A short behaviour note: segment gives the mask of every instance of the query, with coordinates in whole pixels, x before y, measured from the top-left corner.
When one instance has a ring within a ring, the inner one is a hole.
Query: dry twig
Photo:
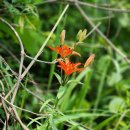
[[[122,13],[130,13],[130,9],[122,9],[107,7],[99,5],[86,2],[84,2],[76,0],[68,0],[66,1],[73,3],[71,4],[75,4],[85,6],[94,8],[103,10],[108,11]]]
[[[1,21],[4,23],[12,30],[19,42],[21,50],[21,56],[20,65],[19,69],[18,80],[15,86],[16,86],[15,89],[14,94],[13,92],[13,96],[11,100],[11,103],[13,103],[15,99],[19,86],[21,77],[23,64],[24,60],[24,49],[23,44],[20,37],[19,36],[17,32],[11,24],[2,18],[0,18],[0,22]],[[15,108],[12,108],[14,111],[16,117],[18,121],[22,127],[23,129],[28,130],[28,128],[24,125],[19,117]],[[10,116],[8,113],[7,116],[7,120],[8,122]]]
[[[115,50],[115,52],[117,52],[122,58],[123,56],[123,58],[130,66],[130,59],[128,59],[128,57],[115,46],[103,33],[97,28],[95,30],[106,42],[110,45],[113,50]],[[80,6],[80,5],[76,3],[75,5],[76,7],[84,18],[94,29],[96,25],[94,24],[84,11]]]

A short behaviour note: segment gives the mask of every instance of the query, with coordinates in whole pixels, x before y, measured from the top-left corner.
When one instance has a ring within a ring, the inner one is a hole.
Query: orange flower
[[[67,58],[67,59],[64,60],[66,61],[63,61],[59,59],[56,60],[58,61],[60,65],[57,66],[64,70],[65,74],[69,76],[70,75],[74,72],[79,72],[83,70],[90,65],[93,60],[94,60],[95,54],[92,54],[87,60],[85,63],[83,68],[76,68],[82,64],[80,62],[76,63],[69,62],[71,61]]]
[[[72,54],[73,55],[79,55],[80,57],[80,54],[74,51],[73,52],[73,48],[72,50],[69,46],[66,45],[62,45],[64,46],[58,46],[54,48],[54,47],[49,46],[50,49],[58,53],[58,55],[59,53],[62,58],[68,57],[67,56]]]
[[[76,63],[71,63],[69,59],[64,60],[66,61],[62,61],[59,59],[56,60],[58,61],[60,65],[57,66],[64,70],[65,74],[69,76],[70,75],[74,72],[79,72],[83,70],[85,68],[76,68],[82,64],[80,62]]]

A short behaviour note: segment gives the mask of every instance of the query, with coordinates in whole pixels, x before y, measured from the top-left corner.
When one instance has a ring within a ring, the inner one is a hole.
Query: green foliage
[[[77,62],[85,63],[90,54],[94,53],[96,56],[94,62],[90,67],[79,73],[75,73],[67,77],[64,74],[57,66],[57,64],[48,64],[37,62],[34,65],[28,73],[20,83],[18,92],[17,93],[14,104],[20,108],[16,108],[16,109],[21,120],[31,130],[84,130],[88,129],[97,130],[130,130],[130,80],[130,65],[126,62],[126,58],[130,59],[129,49],[130,51],[129,36],[130,30],[129,25],[130,17],[130,13],[125,12],[121,12],[121,9],[129,9],[130,5],[128,0],[121,0],[120,2],[116,0],[107,1],[99,0],[91,0],[90,3],[102,7],[99,9],[85,5],[80,6],[95,24],[102,23],[98,28],[116,47],[119,51],[113,49],[102,36],[94,31],[87,39],[86,36],[92,29],[90,25],[83,17],[76,7],[72,3],[60,22],[48,42],[42,53],[38,59],[45,61],[53,61],[60,57],[54,52],[47,47],[50,45],[54,47],[60,45],[60,33],[65,28],[66,32],[65,44],[72,47],[78,45],[75,49],[79,53],[81,54],[81,57],[71,57],[72,61]],[[0,17],[6,20],[18,33],[23,43],[25,51],[27,54],[34,57],[50,33],[57,20],[65,7],[67,1],[58,1],[57,4],[53,1],[51,4],[44,0],[2,0],[0,3]],[[19,70],[20,50],[20,45],[14,32],[4,23],[0,19],[0,51],[1,55],[0,60],[0,96],[5,97],[11,90],[16,83]],[[17,120],[15,120],[13,114],[8,121],[8,130],[21,130],[23,129]],[[4,122],[6,118],[6,113],[0,101],[0,121]],[[22,73],[31,61],[31,60],[25,57]],[[7,99],[10,103],[14,91],[10,95]],[[6,107],[9,108],[10,106],[5,100]],[[120,55],[121,53],[126,54],[125,58]],[[114,8],[114,11],[111,11],[107,8]],[[4,96],[3,93],[2,83],[4,87]],[[100,9],[103,7],[108,9]],[[81,1],[84,2],[88,2],[85,0]],[[77,42],[82,43],[83,44],[78,44]]]
[[[111,100],[113,101],[110,101],[109,108],[110,112],[112,112],[116,113],[124,111],[125,107],[125,102],[122,98],[116,97]]]

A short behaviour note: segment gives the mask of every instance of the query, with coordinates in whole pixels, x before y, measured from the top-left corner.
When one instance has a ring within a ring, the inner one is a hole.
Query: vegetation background
[[[130,4],[129,0],[84,0],[80,1],[74,0],[1,0],[0,3],[0,87],[0,129],[17,130],[27,129],[42,130],[121,130],[130,130],[130,50]],[[60,85],[58,81],[60,78],[58,74],[60,71],[56,68],[56,64],[46,63],[44,61],[52,62],[57,58],[57,54],[46,47],[50,45],[54,47],[60,44],[60,33],[64,28],[66,31],[65,43],[71,46],[76,42],[76,35],[80,29],[84,30],[86,28],[89,35],[84,42],[78,46],[77,51],[83,56],[77,58],[73,57],[74,60],[84,63],[90,54],[94,53],[96,56],[92,65],[87,69],[78,74],[74,74],[69,77],[69,83],[66,91],[60,100],[56,109],[53,108]],[[40,48],[42,49],[38,58],[40,61],[33,60]],[[29,69],[28,66],[31,61],[33,62]],[[23,76],[21,72],[25,72]],[[23,43],[24,48],[21,47]]]

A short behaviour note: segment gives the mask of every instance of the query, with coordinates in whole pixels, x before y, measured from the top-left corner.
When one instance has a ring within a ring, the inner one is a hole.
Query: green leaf
[[[63,98],[62,97],[63,103],[62,101],[61,108],[59,109],[64,110],[65,110],[70,101],[71,97],[72,97],[71,94],[74,89],[81,80],[85,77],[88,72],[89,71],[90,71],[88,67],[87,69],[86,69],[79,74],[76,78],[75,80],[78,82],[72,82],[71,84],[67,85],[67,89],[65,94]]]
[[[75,80],[70,80],[66,83],[68,84],[74,82],[78,84],[84,85],[83,84],[83,83],[79,81]]]
[[[118,97],[114,97],[116,98],[112,99],[109,105],[109,111],[115,113],[117,113],[123,111],[126,105],[125,106],[125,102],[122,98]]]
[[[32,54],[32,55],[37,53],[42,44],[44,40],[44,38],[42,34],[40,34],[37,32],[33,30],[23,30],[23,33],[20,34],[21,38],[23,42],[24,46],[28,53]]]
[[[49,99],[45,101],[39,111],[40,112],[45,108],[43,107],[47,107],[46,106],[49,102],[53,100],[54,99]]]
[[[106,63],[107,65],[109,61],[110,63],[110,56],[108,55],[104,55],[106,56],[102,56],[99,60],[97,66],[97,68],[99,72],[103,72],[105,70],[106,66]]]
[[[56,125],[57,124],[61,123],[65,121],[72,120],[80,119],[81,118],[85,118],[96,117],[103,116],[107,116],[107,114],[95,113],[78,113],[80,114],[75,114],[65,115],[60,117],[56,119],[55,120]]]
[[[106,125],[113,121],[118,115],[117,114],[112,116],[111,116],[106,119],[99,124],[93,129],[95,130],[100,130]]]
[[[30,120],[32,120],[28,123],[27,127],[31,125],[32,123],[36,122],[38,124],[43,125],[39,122],[37,121],[44,118],[47,118],[45,117],[41,116],[43,117],[39,117],[32,119],[31,117]]]
[[[58,91],[57,98],[60,99],[64,94],[66,90],[66,86],[60,86],[60,87]]]
[[[116,84],[120,81],[121,81],[122,77],[119,64],[115,59],[112,59],[113,62],[115,66],[116,70],[116,72],[114,72],[112,71],[111,75],[108,76],[107,82],[109,86],[112,86]]]
[[[61,84],[62,80],[59,74],[58,74],[54,72],[54,74],[56,77],[59,83]]]
[[[121,75],[114,72],[112,72],[112,74],[108,76],[107,82],[109,86],[112,86],[119,82],[122,78],[122,76]]]
[[[22,31],[23,33],[24,23],[24,16],[20,16],[19,19],[18,23],[19,23],[21,33]]]
[[[127,27],[129,24],[129,18],[128,14],[122,14],[120,18],[118,19],[119,23],[122,27]]]
[[[51,115],[49,119],[50,124],[52,129],[50,130],[58,130],[55,125],[54,122],[53,115]]]
[[[90,87],[90,82],[92,74],[92,70],[88,70],[86,74],[85,81],[84,79],[84,84],[82,84],[82,88],[81,86],[77,94],[78,95],[78,99],[76,96],[76,100],[75,98],[76,102],[77,108],[82,108],[82,106],[83,102],[86,106],[86,104],[89,105],[84,101],[86,101],[86,97],[85,99],[87,92],[88,94],[88,91]]]

